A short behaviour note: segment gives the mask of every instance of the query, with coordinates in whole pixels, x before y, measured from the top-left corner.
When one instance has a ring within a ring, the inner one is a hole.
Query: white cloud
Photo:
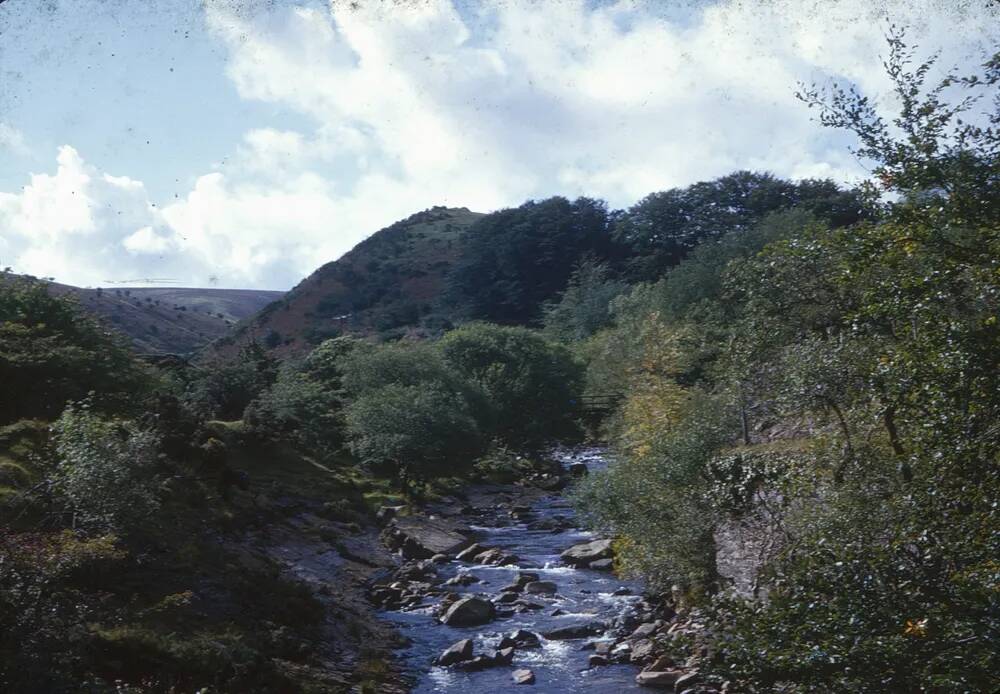
[[[793,94],[798,82],[835,77],[850,80],[883,104],[892,104],[879,56],[885,53],[886,16],[913,29],[911,37],[928,50],[942,49],[942,64],[969,63],[1000,30],[974,2],[965,11],[938,0],[726,2],[667,12],[661,3],[623,2],[597,5],[587,0],[454,6],[446,0],[391,4],[333,2],[329,8],[277,5],[255,13],[238,9],[247,4],[218,0],[207,5],[206,23],[228,52],[227,73],[242,98],[270,103],[299,115],[294,128],[280,122],[248,131],[227,163],[194,178],[191,190],[162,209],[152,205],[141,182],[96,171],[68,146],[60,150],[56,175],[37,174],[20,194],[0,194],[0,255],[22,269],[80,283],[97,282],[110,272],[175,277],[201,285],[213,274],[228,285],[285,288],[382,226],[436,203],[487,210],[553,194],[596,196],[622,207],[651,192],[750,168],[789,177],[823,176],[849,182],[864,172],[845,147],[846,137],[821,130]]]
[[[21,131],[6,123],[0,121],[0,152],[5,150],[18,155],[24,155],[30,153],[30,150]]]

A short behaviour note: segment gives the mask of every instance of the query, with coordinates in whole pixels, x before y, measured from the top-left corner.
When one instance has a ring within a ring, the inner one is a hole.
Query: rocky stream
[[[645,691],[648,686],[678,692],[698,692],[696,670],[679,666],[659,655],[658,641],[681,627],[670,607],[653,605],[642,596],[643,585],[613,575],[611,543],[576,527],[573,512],[561,490],[569,482],[607,464],[605,452],[597,447],[557,453],[566,473],[534,484],[477,486],[462,503],[431,505],[422,516],[384,517],[383,540],[401,556],[402,565],[374,580],[369,597],[384,610],[381,616],[396,625],[409,644],[400,654],[413,680],[412,692],[499,692],[523,685],[547,693]]]

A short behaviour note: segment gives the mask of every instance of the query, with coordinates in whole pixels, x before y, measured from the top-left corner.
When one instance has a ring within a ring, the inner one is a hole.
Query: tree
[[[396,473],[404,485],[438,476],[454,475],[467,468],[482,451],[485,442],[467,401],[450,389],[434,382],[415,385],[391,383],[364,392],[349,405],[346,411],[347,431],[351,449],[361,460],[378,471]]]
[[[506,324],[530,325],[539,321],[543,303],[552,299],[565,288],[578,262],[589,253],[604,259],[611,251],[612,242],[608,232],[608,214],[604,202],[581,197],[571,202],[559,196],[541,201],[530,201],[516,208],[502,210],[483,217],[469,228],[463,238],[462,256],[450,273],[446,301],[457,308],[466,318]]]
[[[582,390],[583,374],[582,367],[565,347],[547,341],[537,333],[525,328],[478,323],[464,326],[445,335],[439,343],[439,349],[448,368],[483,392],[488,400],[492,420],[488,429],[510,445],[536,445],[574,433],[577,409],[574,405]]]
[[[613,231],[615,240],[629,248],[628,275],[634,280],[654,280],[683,259],[703,241],[746,231],[769,214],[795,207],[809,211],[836,226],[851,224],[864,215],[862,203],[856,192],[843,190],[829,180],[806,180],[795,183],[776,178],[769,174],[741,171],[713,180],[651,194],[630,208],[618,219]]]
[[[120,336],[105,329],[84,313],[71,297],[51,295],[47,284],[36,279],[3,272],[0,276],[0,378],[6,395],[0,399],[0,425],[24,418],[55,419],[67,402],[85,397],[90,391],[95,393],[94,405],[111,410],[126,410],[136,402],[135,394],[147,388],[151,382],[149,375],[133,357],[128,347]]]
[[[610,302],[628,288],[624,282],[610,279],[607,266],[587,257],[575,269],[567,287],[557,302],[548,303],[544,308],[545,333],[566,342],[585,339],[610,323],[611,319]]]

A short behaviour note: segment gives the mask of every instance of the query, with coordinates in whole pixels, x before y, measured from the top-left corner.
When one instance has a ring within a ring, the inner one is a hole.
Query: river
[[[597,622],[608,624],[620,623],[635,611],[643,587],[636,582],[621,580],[610,573],[569,567],[560,561],[559,553],[573,545],[595,539],[591,533],[573,527],[558,531],[529,528],[527,521],[505,524],[484,522],[470,527],[479,543],[517,554],[518,566],[480,566],[454,560],[440,567],[440,576],[447,578],[462,572],[472,573],[480,582],[464,587],[454,586],[457,592],[495,597],[501,588],[513,582],[518,571],[529,571],[557,584],[557,594],[551,597],[529,596],[545,608],[510,615],[479,627],[458,628],[437,623],[434,603],[407,611],[383,612],[411,642],[401,653],[410,671],[416,674],[415,693],[448,692],[498,692],[514,690],[512,671],[526,667],[535,674],[535,685],[524,689],[547,694],[589,692],[597,693],[643,691],[634,681],[638,668],[624,663],[588,668],[588,658],[595,651],[583,649],[588,642],[603,640],[604,636],[567,640],[541,640],[541,649],[516,649],[512,665],[471,671],[433,666],[432,661],[452,644],[462,639],[474,639],[476,653],[491,653],[503,636],[519,628],[541,634],[560,627]],[[526,520],[567,519],[572,527],[573,512],[562,493],[552,493],[532,499],[531,512],[522,514]],[[562,451],[557,454],[565,465],[583,462],[592,472],[608,465],[605,453],[599,448]]]

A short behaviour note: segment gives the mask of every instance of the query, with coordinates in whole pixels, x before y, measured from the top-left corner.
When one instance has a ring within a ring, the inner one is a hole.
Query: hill
[[[75,295],[85,309],[98,317],[101,321],[128,336],[138,352],[184,354],[197,351],[214,340],[224,336],[239,322],[251,316],[268,304],[281,298],[283,292],[258,290],[201,288],[107,288],[85,289],[52,282],[51,289],[54,293]]]
[[[295,353],[305,351],[323,340],[346,332],[383,335],[410,330],[437,330],[450,325],[448,316],[437,313],[437,303],[445,287],[446,275],[458,257],[462,233],[484,215],[462,208],[435,207],[411,216],[377,232],[360,243],[338,260],[323,265],[285,295],[236,328],[232,334],[217,341],[213,348],[220,355],[230,355],[251,336],[278,353]]]

